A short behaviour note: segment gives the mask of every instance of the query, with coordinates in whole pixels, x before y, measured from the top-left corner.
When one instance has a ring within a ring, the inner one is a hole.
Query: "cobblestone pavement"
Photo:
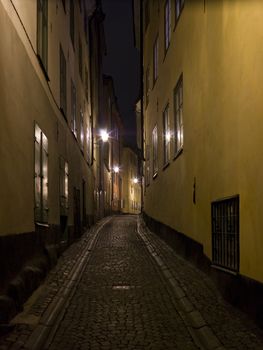
[[[14,349],[31,349],[27,345],[48,309],[50,309],[69,281],[74,282],[74,287],[67,297],[67,302],[53,324],[45,345],[37,349],[113,349],[161,349],[198,349],[198,340],[190,321],[196,322],[196,317],[187,318],[185,311],[197,317],[197,330],[204,330],[203,338],[212,333],[211,342],[203,341],[206,349],[263,349],[262,332],[243,314],[222,300],[212,282],[200,271],[180,257],[160,239],[146,228],[140,218],[133,216],[118,216],[103,221],[101,231],[97,234],[98,225],[85,234],[80,241],[72,245],[61,257],[56,267],[49,275],[45,283],[33,296],[25,308],[25,312],[14,320],[15,330],[0,340],[0,350]],[[85,260],[82,270],[78,272],[79,278],[72,276],[71,272],[81,260]],[[218,339],[219,343],[213,343],[213,339]],[[90,253],[85,259],[82,254]],[[187,307],[181,308],[182,302]]]

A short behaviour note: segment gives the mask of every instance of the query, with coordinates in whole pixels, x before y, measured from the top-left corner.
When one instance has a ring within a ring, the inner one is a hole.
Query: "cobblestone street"
[[[55,269],[51,271],[43,286],[36,291],[27,304],[23,313],[13,320],[15,329],[0,341],[0,349],[50,349],[54,350],[65,349],[164,349],[263,349],[262,331],[243,314],[222,300],[212,282],[200,271],[174,253],[170,247],[149,231],[138,216],[117,216],[105,219],[84,235],[80,241],[72,245],[61,257]]]

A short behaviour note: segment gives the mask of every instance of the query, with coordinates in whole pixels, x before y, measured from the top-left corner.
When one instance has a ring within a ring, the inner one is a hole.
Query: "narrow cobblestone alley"
[[[210,281],[199,271],[174,253],[164,242],[147,230],[140,218],[135,216],[117,216],[106,219],[78,242],[68,249],[48,278],[43,288],[33,296],[29,307],[25,307],[24,313],[15,319],[16,327],[3,341],[0,349],[116,349],[230,349],[263,349],[262,332],[242,314],[223,301]],[[53,317],[54,310],[47,317],[47,309],[54,308],[63,300],[67,299],[52,322],[47,321]],[[84,265],[71,277],[70,272],[75,264]],[[73,286],[70,293],[65,292],[71,282]],[[37,323],[33,324],[34,316]],[[48,332],[42,331],[48,328]]]

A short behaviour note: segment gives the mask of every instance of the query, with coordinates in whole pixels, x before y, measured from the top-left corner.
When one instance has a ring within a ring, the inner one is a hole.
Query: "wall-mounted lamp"
[[[115,173],[119,173],[120,169],[119,166],[114,166],[113,169],[114,174]]]
[[[109,132],[108,134],[107,130],[103,129],[101,130],[100,131],[100,135],[102,142],[107,142],[109,139]]]
[[[135,177],[134,179],[133,177],[133,183],[136,184],[137,184],[139,180],[137,180],[139,179]]]

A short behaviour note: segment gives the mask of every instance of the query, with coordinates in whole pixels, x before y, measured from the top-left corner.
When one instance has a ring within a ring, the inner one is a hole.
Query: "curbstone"
[[[197,333],[202,342],[203,345],[204,343],[205,348],[209,350],[217,349],[221,347],[222,347],[222,345],[212,331],[210,327],[206,326],[205,326],[196,330]]]
[[[205,326],[206,324],[206,322],[198,310],[194,310],[188,313],[188,318],[192,327],[195,328],[200,328]]]

